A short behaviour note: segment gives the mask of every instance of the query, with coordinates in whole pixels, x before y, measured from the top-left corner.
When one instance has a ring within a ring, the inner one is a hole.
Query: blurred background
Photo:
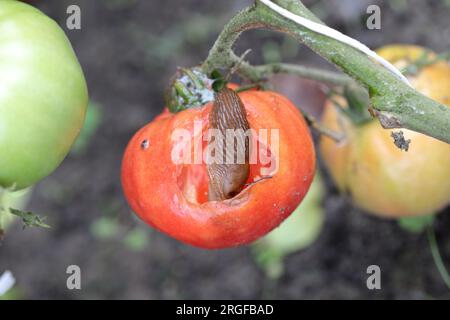
[[[11,269],[17,281],[15,287],[3,298],[14,299],[227,299],[257,299],[261,298],[292,299],[338,298],[403,299],[450,298],[450,292],[439,275],[428,246],[426,234],[408,232],[396,222],[374,218],[353,207],[349,200],[339,194],[323,169],[307,203],[308,221],[290,219],[281,238],[279,233],[255,245],[218,251],[201,250],[180,243],[146,226],[131,213],[122,194],[119,176],[122,153],[132,134],[163,110],[163,90],[178,66],[193,66],[202,61],[225,23],[236,12],[252,2],[241,0],[151,0],[35,0],[34,4],[58,22],[68,35],[84,69],[90,91],[91,103],[84,130],[72,153],[55,173],[37,185],[33,191],[28,209],[46,216],[51,229],[22,228],[19,221],[10,227],[0,248],[0,273]],[[450,50],[450,1],[446,0],[304,0],[305,4],[328,24],[374,48],[391,43],[406,43],[422,45],[439,52]],[[245,33],[237,44],[237,53],[252,47],[248,60],[255,63],[282,61],[333,69],[329,64],[305,47],[282,35],[260,30]],[[301,108],[319,114],[325,97],[318,85],[294,77],[278,76],[272,80],[273,88],[284,93]],[[444,262],[450,267],[450,216],[448,210],[435,219],[436,235]],[[78,4],[82,11],[82,30],[69,31],[65,28],[66,10],[70,4]],[[381,7],[382,30],[368,30],[365,25],[367,6],[374,3]],[[70,265],[81,266],[82,290],[68,290],[66,268]],[[374,264],[381,267],[381,290],[367,290],[367,266]]]

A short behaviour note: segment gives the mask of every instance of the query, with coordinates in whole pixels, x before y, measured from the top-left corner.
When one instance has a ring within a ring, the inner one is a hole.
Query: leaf
[[[24,227],[33,227],[50,228],[50,226],[45,223],[44,224],[45,217],[41,217],[31,212],[28,212],[12,208],[10,208],[9,211],[12,214],[21,218],[24,224]]]
[[[398,219],[399,226],[403,229],[409,232],[414,233],[422,233],[426,228],[428,226],[432,224],[435,218],[435,215],[426,215],[426,216],[402,218]]]
[[[0,224],[5,231],[13,221],[15,217],[11,214],[4,208],[8,208],[12,207],[19,210],[23,210],[29,202],[32,192],[32,188],[29,188],[17,191],[0,190]],[[4,212],[6,214],[1,214]]]

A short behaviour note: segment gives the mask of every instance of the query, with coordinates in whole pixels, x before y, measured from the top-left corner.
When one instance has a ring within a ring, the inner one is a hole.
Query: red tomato
[[[180,146],[170,138],[175,129],[185,129],[194,136],[188,142],[193,146],[206,134],[212,102],[200,107],[188,109],[175,114],[165,111],[135,134],[127,147],[122,164],[122,182],[125,195],[131,207],[137,215],[150,225],[179,240],[203,248],[223,248],[237,246],[251,242],[266,234],[277,226],[294,211],[305,195],[313,179],[315,168],[315,155],[314,146],[307,126],[301,114],[293,104],[284,97],[276,93],[267,91],[246,91],[239,94],[245,108],[250,126],[257,133],[262,129],[268,129],[267,133],[270,138],[273,129],[278,129],[279,144],[278,153],[270,148],[270,163],[264,164],[259,157],[256,163],[250,165],[250,172],[247,186],[233,198],[222,201],[208,201],[208,177],[205,164],[177,164],[172,161],[171,153]],[[273,177],[251,184],[256,180],[266,175],[269,167],[278,167],[268,173]],[[194,123],[201,120],[201,129],[198,135],[194,135]],[[275,146],[269,138],[267,145],[271,148]],[[262,139],[257,146],[263,145]]]

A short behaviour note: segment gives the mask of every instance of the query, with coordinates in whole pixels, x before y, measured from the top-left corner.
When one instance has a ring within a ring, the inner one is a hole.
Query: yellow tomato
[[[419,133],[403,129],[404,137],[411,140],[408,152],[401,150],[394,145],[391,133],[400,129],[384,130],[376,119],[360,126],[355,125],[337,110],[332,102],[328,101],[322,120],[325,125],[337,131],[343,131],[346,136],[345,142],[337,143],[326,137],[321,138],[320,148],[323,159],[339,189],[349,194],[356,205],[369,212],[379,216],[395,218],[433,214],[448,205],[450,201],[450,145]],[[450,106],[450,65],[443,60],[424,67],[408,78],[417,90],[435,100]],[[434,57],[434,53],[418,46],[400,45],[392,45],[381,48],[377,53],[401,69],[425,55],[429,58]],[[345,105],[342,98],[340,102]]]

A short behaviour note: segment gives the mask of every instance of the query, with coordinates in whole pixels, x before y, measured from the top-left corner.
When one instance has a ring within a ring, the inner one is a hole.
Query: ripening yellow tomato
[[[349,194],[355,204],[362,209],[379,216],[394,218],[425,215],[436,213],[450,203],[450,145],[419,133],[403,129],[404,137],[411,140],[408,152],[401,150],[394,145],[391,133],[400,129],[384,130],[376,119],[362,125],[356,126],[336,109],[332,102],[327,101],[322,123],[335,130],[344,132],[347,138],[339,144],[326,137],[321,138],[320,148],[323,159],[332,177],[340,190]],[[450,106],[450,65],[444,61],[439,61],[424,67],[414,74],[408,77],[413,86],[420,92],[437,101]],[[430,59],[436,55],[423,47],[405,45],[392,45],[381,48],[377,53],[401,69],[427,54]]]

